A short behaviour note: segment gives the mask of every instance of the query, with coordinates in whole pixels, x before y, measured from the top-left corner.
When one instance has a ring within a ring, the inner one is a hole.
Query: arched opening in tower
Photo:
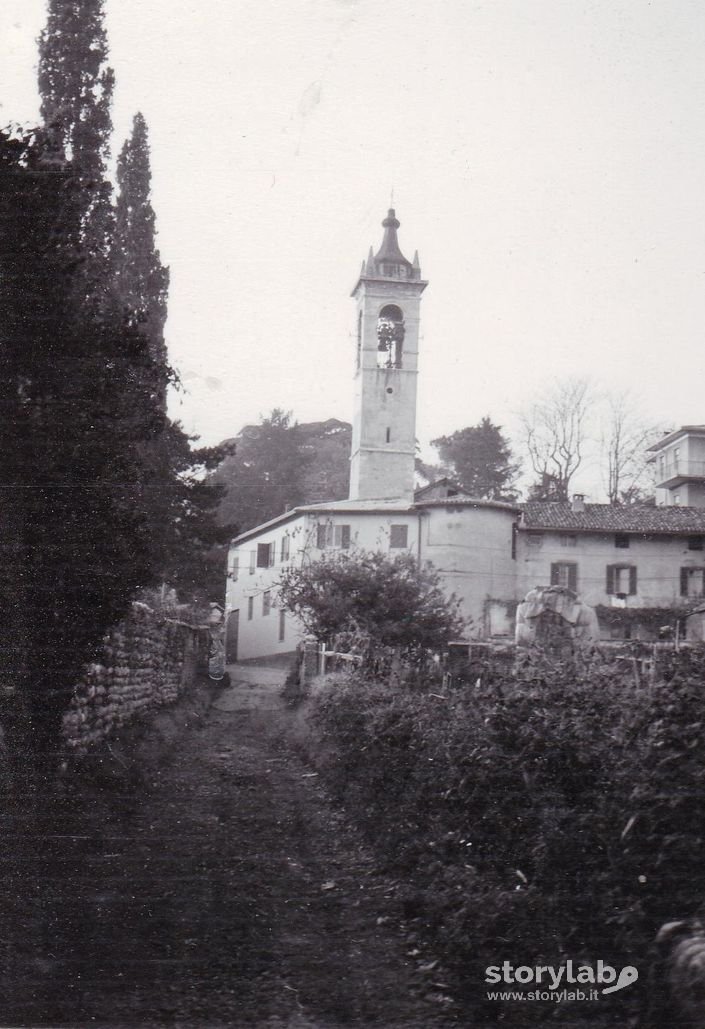
[[[377,367],[386,369],[402,367],[404,332],[403,312],[395,305],[386,305],[379,314],[377,325],[377,337],[378,341],[377,358]]]

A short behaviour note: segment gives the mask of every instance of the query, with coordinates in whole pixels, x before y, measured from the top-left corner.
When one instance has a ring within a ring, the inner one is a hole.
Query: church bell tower
[[[413,501],[416,434],[416,406],[420,300],[427,283],[421,279],[418,253],[410,263],[400,251],[397,234],[400,223],[391,208],[382,223],[384,230],[382,245],[375,256],[371,249],[352,294],[357,303],[357,343],[350,485],[350,500],[383,499]]]

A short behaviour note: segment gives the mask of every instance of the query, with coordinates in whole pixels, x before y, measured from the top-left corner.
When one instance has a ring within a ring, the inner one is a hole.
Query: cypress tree
[[[64,224],[64,238],[81,247],[85,297],[103,308],[110,305],[108,260],[113,227],[112,187],[107,174],[112,129],[111,108],[114,86],[114,74],[108,63],[108,41],[104,23],[104,0],[49,0],[47,22],[39,41],[38,83],[41,100],[41,117],[49,149],[57,163],[68,160],[77,183],[75,219],[72,225]]]
[[[167,314],[168,270],[163,266],[156,243],[156,221],[151,199],[151,173],[147,123],[139,112],[134,118],[131,136],[124,144],[118,160],[117,171],[118,194],[115,212],[115,230],[112,251],[112,261],[115,287],[120,302],[129,319],[134,322],[147,337],[154,360],[164,368],[165,378],[167,373],[164,328]],[[161,400],[165,401],[166,380]]]
[[[81,665],[109,626],[120,618],[136,588],[153,580],[149,508],[143,497],[143,450],[162,420],[153,403],[154,367],[142,335],[101,315],[83,298],[83,266],[73,250],[62,245],[65,224],[72,225],[83,187],[69,164],[58,169],[32,140],[15,141],[0,137],[0,296],[4,313],[0,354],[0,480],[3,484],[0,518],[6,526],[5,598],[16,597],[4,614],[2,655],[13,700],[11,726],[22,752],[40,758],[57,745],[63,714]]]

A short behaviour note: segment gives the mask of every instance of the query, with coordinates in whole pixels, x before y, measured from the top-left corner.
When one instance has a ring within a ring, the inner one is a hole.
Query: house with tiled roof
[[[606,637],[652,636],[654,623],[648,612],[673,610],[674,614],[688,610],[704,592],[705,558],[705,509],[670,505],[614,507],[602,504],[586,504],[580,495],[571,503],[531,502],[522,505],[522,514],[517,527],[517,590],[519,594],[539,584],[565,585],[578,593],[585,602],[597,608]],[[620,616],[615,613],[621,610],[631,614]],[[639,623],[638,611],[645,612]]]
[[[705,591],[705,426],[687,426],[662,438],[650,451],[656,474],[658,506],[620,507],[588,503],[579,495],[570,503],[532,501],[524,504],[473,498],[447,478],[414,491],[420,302],[427,283],[422,277],[417,253],[411,262],[400,251],[394,210],[383,220],[384,236],[381,249],[364,260],[352,294],[356,304],[355,393],[349,498],[345,500],[299,506],[233,539],[229,554],[226,591],[228,660],[287,659],[303,635],[297,620],[277,604],[277,582],[283,567],[318,560],[325,554],[367,550],[413,554],[420,563],[430,562],[438,572],[446,592],[459,598],[466,623],[465,640],[513,639],[515,606],[536,586],[560,585],[570,588],[597,611],[603,638],[653,637],[664,622],[671,623],[698,604]]]

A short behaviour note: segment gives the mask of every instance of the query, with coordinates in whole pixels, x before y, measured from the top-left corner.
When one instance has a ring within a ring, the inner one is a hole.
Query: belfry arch
[[[403,368],[403,345],[405,333],[404,318],[402,310],[396,305],[390,304],[384,306],[380,312],[377,323],[377,366],[381,368]]]

